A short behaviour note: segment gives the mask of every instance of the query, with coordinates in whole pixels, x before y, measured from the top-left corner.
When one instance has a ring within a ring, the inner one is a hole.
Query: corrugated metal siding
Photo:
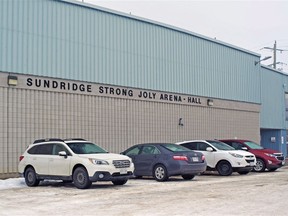
[[[197,37],[193,35],[138,20],[75,4],[53,0],[28,0],[24,1],[10,0],[0,0],[0,48],[1,52],[0,61],[0,70],[3,71],[64,78],[85,81],[89,81],[142,88],[221,98],[260,103],[259,73],[253,62],[259,58],[254,55]]]
[[[279,129],[286,128],[285,111],[285,91],[288,92],[287,85],[288,84],[287,79],[287,75],[275,72],[274,70],[261,67],[261,119],[261,125],[260,123],[261,128],[275,129]]]

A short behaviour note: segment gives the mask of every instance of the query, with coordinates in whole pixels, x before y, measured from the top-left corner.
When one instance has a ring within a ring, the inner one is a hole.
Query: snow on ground
[[[38,187],[27,187],[23,178],[13,178],[4,180],[0,180],[0,216],[22,215],[35,216],[41,215],[46,216],[54,215],[55,216],[88,215],[99,216],[103,215],[112,216],[165,216],[169,215],[182,216],[188,216],[193,215],[202,216],[243,216],[268,216],[272,215],[283,216],[287,216],[288,184],[288,165],[274,172],[254,173],[253,172],[246,175],[241,175],[234,173],[230,176],[220,176],[215,173],[208,173],[203,175],[197,176],[192,180],[187,181],[179,177],[172,177],[166,182],[158,182],[151,178],[136,179],[132,179],[122,186],[115,186],[110,182],[97,182],[92,185],[90,189],[84,190],[77,189],[72,183],[66,184],[61,182],[49,181],[42,182]]]

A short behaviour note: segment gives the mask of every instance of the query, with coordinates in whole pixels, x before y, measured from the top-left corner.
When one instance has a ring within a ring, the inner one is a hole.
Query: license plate
[[[254,162],[250,162],[250,166],[254,166],[255,165]]]
[[[282,165],[286,164],[285,163],[284,159],[282,162]]]
[[[197,157],[192,157],[192,161],[195,162],[199,162],[199,158]]]
[[[127,174],[127,170],[125,169],[120,169],[120,174]]]

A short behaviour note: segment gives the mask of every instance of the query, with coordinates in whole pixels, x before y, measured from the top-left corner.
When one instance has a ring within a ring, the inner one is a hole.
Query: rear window
[[[163,144],[162,146],[167,149],[173,152],[180,152],[187,151],[191,151],[191,150],[183,146],[175,144]]]
[[[53,144],[41,144],[43,145],[38,145],[34,146],[26,152],[28,152],[30,154],[34,154],[47,155],[51,155],[52,153]]]

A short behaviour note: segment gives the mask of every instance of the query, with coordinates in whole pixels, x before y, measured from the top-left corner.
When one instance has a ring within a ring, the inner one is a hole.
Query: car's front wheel
[[[111,182],[115,185],[122,185],[126,184],[128,180],[116,180]]]
[[[25,172],[24,178],[25,176],[25,183],[28,185],[26,186],[33,187],[39,185],[40,180],[38,180],[36,174],[35,170],[31,167],[29,167]]]
[[[182,175],[182,178],[185,180],[192,180],[195,176],[196,175],[184,174],[186,175]]]
[[[233,170],[230,163],[227,161],[220,161],[217,165],[217,167],[216,168],[219,174],[219,175],[224,176],[228,176],[232,174],[233,172]]]
[[[87,172],[85,168],[83,167],[80,167],[76,168],[73,174],[73,181],[75,186],[80,189],[86,189],[90,187],[92,183],[89,179],[89,177]]]
[[[264,172],[266,168],[265,163],[262,159],[258,158],[256,158],[256,164],[253,170],[257,172]]]
[[[160,164],[156,165],[153,171],[153,176],[156,181],[164,181],[168,180],[168,175],[166,167],[163,165]]]

